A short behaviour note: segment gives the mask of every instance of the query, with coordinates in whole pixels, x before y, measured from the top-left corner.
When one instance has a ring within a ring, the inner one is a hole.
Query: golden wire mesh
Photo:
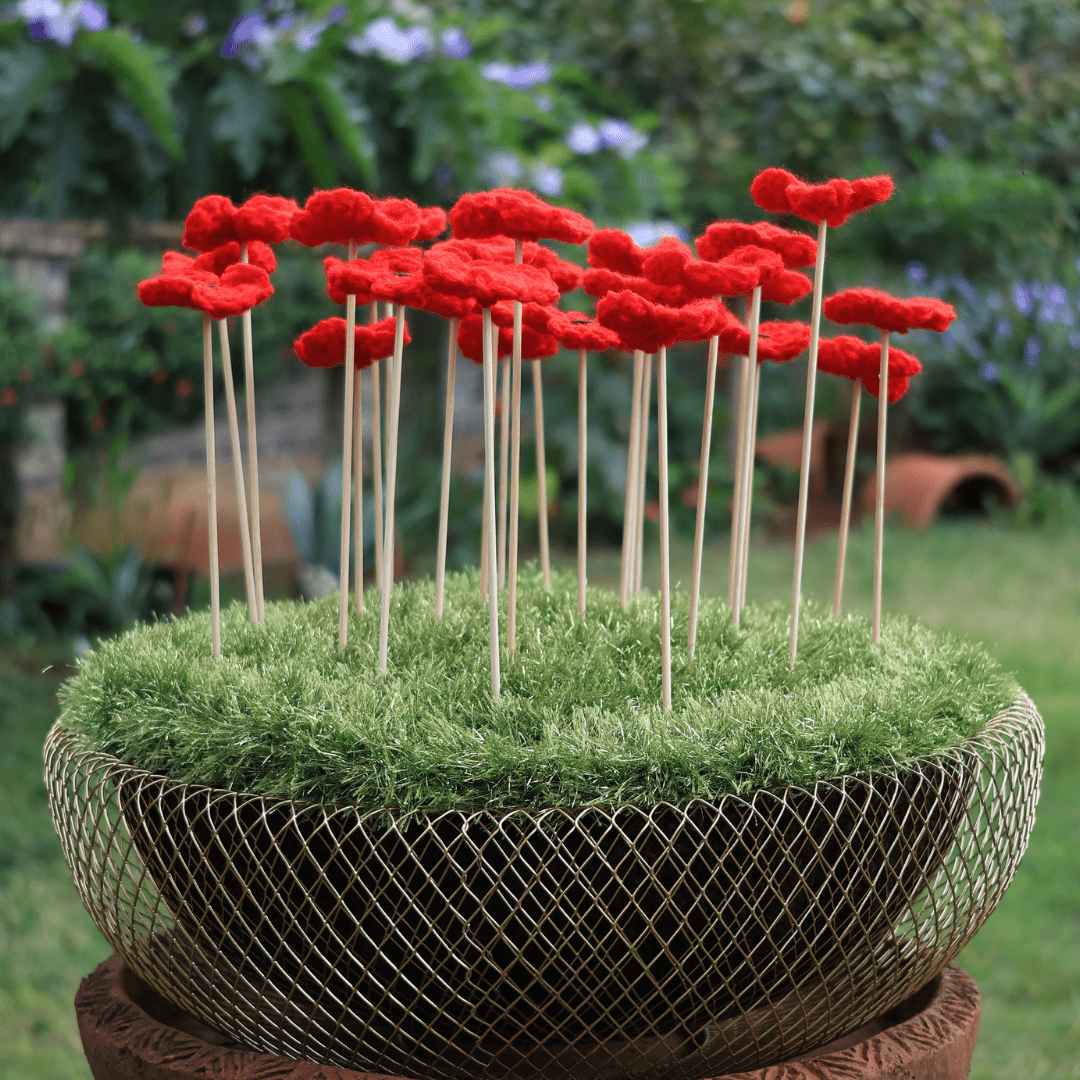
[[[1033,825],[1043,751],[1043,723],[1029,698],[1022,697],[962,750],[900,769],[686,805],[436,813],[399,819],[388,813],[299,803],[174,782],[87,750],[57,725],[45,744],[46,775],[53,817],[76,886],[95,923],[133,971],[172,1002],[237,1041],[276,1055],[410,1077],[570,1080],[628,1077],[692,1080],[784,1060],[851,1031],[910,995],[955,956],[989,915],[1014,873]]]

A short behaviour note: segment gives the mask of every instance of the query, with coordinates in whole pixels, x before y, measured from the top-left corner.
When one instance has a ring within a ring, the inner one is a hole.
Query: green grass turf
[[[1080,785],[1080,638],[1075,631],[1080,610],[1080,539],[1063,532],[1015,532],[1000,528],[943,523],[925,535],[889,528],[886,537],[885,609],[899,610],[982,641],[1032,695],[1047,722],[1047,760],[1036,829],[1015,880],[996,911],[958,961],[978,979],[983,999],[982,1022],[972,1070],[973,1080],[1014,1080],[1018,1077],[1069,1080],[1080,1078]],[[0,1076],[5,1080],[91,1080],[81,1052],[71,1003],[79,979],[110,952],[82,909],[51,831],[41,780],[41,744],[56,715],[55,679],[28,677],[0,665],[0,946]],[[756,536],[750,566],[750,595],[755,601],[790,598],[791,545],[764,545]],[[847,594],[855,610],[869,612],[872,533],[855,535]],[[831,597],[835,535],[809,543],[805,581],[808,594]],[[712,595],[726,591],[726,547],[710,545],[706,562],[707,589]],[[599,583],[618,575],[618,552],[590,552],[590,575]],[[677,543],[672,554],[675,579],[689,580],[689,547]],[[655,550],[647,555],[647,581],[657,582]],[[573,553],[562,553],[563,565],[573,566]]]
[[[624,611],[612,589],[590,589],[584,620],[577,612],[575,579],[557,573],[550,594],[534,572],[519,582],[518,650],[503,659],[502,697],[494,700],[489,682],[489,613],[472,572],[448,580],[445,618],[435,621],[433,584],[397,585],[391,606],[390,670],[378,672],[378,605],[372,591],[361,616],[353,619],[344,656],[337,645],[337,598],[268,605],[265,627],[252,626],[241,604],[223,613],[222,661],[209,657],[209,617],[203,613],[141,627],[104,644],[80,662],[78,675],[61,691],[65,725],[96,749],[174,779],[280,796],[403,810],[672,802],[816,780],[904,763],[960,745],[1016,697],[1017,685],[981,648],[898,615],[887,618],[877,647],[865,617],[838,619],[811,601],[802,613],[800,662],[792,672],[787,658],[788,612],[782,603],[748,608],[737,630],[724,603],[709,599],[700,609],[698,649],[692,663],[685,650],[688,596],[674,598],[674,708],[661,708],[660,615],[657,595],[644,593]]]

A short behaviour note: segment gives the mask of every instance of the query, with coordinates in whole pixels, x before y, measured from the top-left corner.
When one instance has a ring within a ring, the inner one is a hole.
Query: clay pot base
[[[84,979],[74,999],[83,1046],[95,1080],[366,1080],[374,1074],[276,1057],[241,1046],[172,1005],[126,968],[115,954]],[[976,984],[960,967],[950,963],[941,975],[904,1002],[858,1030],[818,1050],[785,1063],[715,1079],[724,1080],[907,1080],[966,1080],[978,1029],[980,998]]]

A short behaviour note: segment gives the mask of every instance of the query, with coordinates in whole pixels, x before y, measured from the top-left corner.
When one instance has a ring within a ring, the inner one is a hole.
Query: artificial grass
[[[223,613],[223,660],[210,656],[207,612],[143,626],[97,647],[61,691],[62,723],[91,746],[133,765],[177,779],[267,795],[404,811],[685,802],[904,764],[961,745],[1015,699],[1019,687],[982,648],[897,615],[885,618],[880,647],[872,644],[868,619],[854,615],[835,620],[824,606],[807,601],[801,614],[799,659],[794,673],[788,667],[788,609],[783,603],[747,608],[737,631],[723,601],[702,600],[695,661],[686,662],[687,595],[673,597],[673,710],[661,709],[659,598],[644,592],[624,612],[612,590],[589,588],[587,618],[577,616],[575,577],[557,574],[549,594],[535,575],[519,580],[518,649],[511,659],[503,651],[503,697],[491,698],[488,670],[488,612],[474,572],[448,578],[445,618],[435,622],[431,582],[396,587],[392,598],[389,671],[377,672],[378,605],[372,592],[361,617],[351,616],[347,652],[337,648],[337,600],[267,604],[265,626],[253,626],[238,603]]]

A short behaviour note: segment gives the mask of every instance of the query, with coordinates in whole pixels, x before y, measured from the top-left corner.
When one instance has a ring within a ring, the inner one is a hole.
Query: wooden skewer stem
[[[453,317],[449,324],[449,338],[447,360],[447,376],[440,505],[437,557],[435,611],[436,620],[442,620],[444,601],[449,503],[455,394],[457,343],[459,320]]]
[[[494,537],[496,525],[495,514],[495,452],[494,437],[495,361],[491,344],[491,308],[483,308],[484,376],[485,490],[487,494],[487,529],[489,536]],[[492,696],[497,700],[501,693],[498,594],[497,588],[491,587],[488,592],[490,639],[490,673]],[[487,555],[488,576],[493,586],[497,580],[496,553],[493,544],[489,544]]]
[[[878,431],[875,488],[875,525],[873,603],[873,643],[877,645],[880,641],[882,609],[884,510],[886,451],[886,430],[888,395],[889,333],[883,330],[882,337],[878,402]]]
[[[751,375],[748,357],[741,357],[739,369],[739,389],[737,414],[732,421],[737,424],[735,460],[733,474],[732,521],[729,560],[728,602],[734,619],[737,606],[737,587],[740,579],[738,564],[740,551],[742,492],[745,448],[746,420],[749,408],[748,395]]]
[[[853,383],[844,487],[841,514],[833,605],[834,618],[840,618],[845,571],[846,553],[850,524],[857,450],[862,388],[861,379],[856,379]]]
[[[508,598],[507,649],[511,655],[516,649],[517,584],[518,565],[520,490],[521,409],[522,355],[522,304],[515,300],[512,339],[511,444],[509,527],[507,566]],[[515,263],[523,263],[523,241],[515,240]]]
[[[372,406],[373,480],[375,544],[375,584],[377,593],[381,594],[382,582],[381,578],[383,527],[383,472],[381,408],[380,369],[380,362],[374,362],[370,369]],[[371,322],[377,321],[377,303],[373,302],[371,306]]]
[[[586,372],[587,350],[581,347],[578,352],[578,521],[577,535],[578,605],[579,614],[584,616],[586,608],[586,529],[587,507],[587,393]]]
[[[760,395],[760,386],[762,365],[758,362],[755,366],[750,421],[750,435],[748,443],[748,462],[749,482],[745,493],[746,507],[744,515],[741,562],[740,603],[742,608],[746,607],[749,544],[754,488],[753,478],[756,465],[756,446],[758,407]]]
[[[672,707],[671,634],[670,542],[669,519],[668,459],[666,348],[661,347],[657,359],[657,385],[659,481],[660,523],[661,600],[662,695],[664,712],[670,711]]]
[[[641,417],[639,437],[638,493],[636,501],[636,520],[634,536],[634,549],[633,576],[631,584],[631,593],[640,594],[643,586],[643,562],[645,522],[646,489],[650,420],[651,392],[654,358],[652,354],[645,356],[645,365],[643,376]]]
[[[747,404],[744,420],[745,426],[740,518],[740,529],[738,541],[735,619],[735,626],[740,625],[741,611],[745,604],[745,590],[748,531],[754,468],[754,429],[756,420],[755,397],[757,390],[759,375],[757,358],[760,322],[761,286],[753,291],[749,319],[750,337],[748,355],[748,392],[746,396]]]
[[[226,398],[238,515],[238,520],[247,600],[250,620],[257,624],[259,620],[253,570],[248,511],[235,396],[235,390],[233,382],[227,320],[222,318],[218,323]]]
[[[363,610],[364,576],[364,522],[363,499],[363,413],[362,372],[356,371],[354,389],[353,420],[354,427],[353,440],[353,474],[355,527],[354,552],[354,610],[359,617]]]
[[[384,517],[383,562],[381,569],[383,577],[383,586],[381,597],[379,654],[379,670],[387,671],[388,653],[389,611],[393,587],[395,538],[395,505],[402,357],[405,324],[404,319],[405,308],[399,304],[396,311],[395,338],[391,401],[387,427],[388,440],[387,449],[386,502]]]
[[[356,375],[355,364],[355,328],[356,300],[355,295],[347,295],[346,300],[344,415],[342,460],[343,467],[339,575],[339,648],[343,650],[347,647],[348,629],[348,608],[349,560],[352,484],[352,456],[354,389]],[[355,258],[356,243],[349,241],[349,259]]]
[[[624,519],[620,581],[620,603],[626,608],[632,580],[633,553],[636,549],[633,544],[634,528],[636,521],[636,501],[638,494],[637,473],[639,458],[639,428],[641,416],[641,387],[644,363],[644,352],[635,349],[632,390],[630,430],[628,448],[626,489],[624,501]]]
[[[713,336],[708,344],[706,389],[699,468],[689,616],[688,625],[688,658],[693,661],[695,651],[702,567],[706,503],[711,447],[715,392],[718,363],[718,336]]]
[[[243,350],[245,373],[245,406],[248,452],[248,467],[250,530],[257,609],[259,623],[264,623],[264,597],[261,526],[260,489],[256,425],[252,325],[251,308],[242,313]],[[245,243],[240,245],[240,259],[243,264],[248,262],[248,247]]]
[[[221,617],[216,474],[216,444],[215,440],[211,318],[204,313],[203,325],[204,416],[205,420],[207,484],[209,569],[210,577],[212,657],[221,658]]]
[[[800,601],[805,544],[806,522],[809,493],[809,479],[821,314],[823,297],[823,279],[826,245],[827,222],[823,220],[819,223],[814,280],[811,327],[802,446],[792,597],[792,611],[790,623],[789,658],[790,667],[794,670],[797,653]]]
[[[532,361],[532,379],[533,383],[538,492],[539,541],[542,576],[545,590],[550,591],[551,583],[546,476],[546,458],[544,432],[544,415],[541,361]]]
[[[511,357],[506,357],[500,363],[501,396],[500,407],[500,433],[499,450],[500,454],[498,540],[498,587],[500,592],[505,588],[508,545],[507,527],[508,501],[510,403],[510,377]],[[498,328],[494,326],[496,342]]]

